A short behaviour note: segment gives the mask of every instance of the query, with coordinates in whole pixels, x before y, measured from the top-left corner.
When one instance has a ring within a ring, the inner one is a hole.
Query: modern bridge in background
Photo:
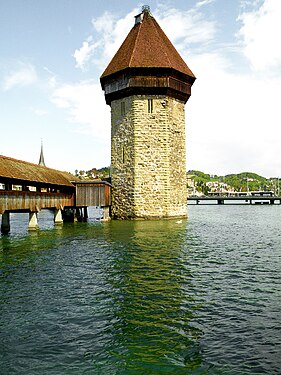
[[[192,197],[188,197],[187,202],[189,204],[217,204],[221,205],[226,204],[262,204],[260,205],[269,204],[271,205],[276,204],[281,204],[281,198],[273,195],[259,194],[261,195],[256,194],[254,195],[230,196],[216,195],[198,197],[200,196]]]

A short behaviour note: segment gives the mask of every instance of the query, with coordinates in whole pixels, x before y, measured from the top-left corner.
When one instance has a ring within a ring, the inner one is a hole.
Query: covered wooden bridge
[[[35,229],[38,227],[37,214],[41,209],[50,209],[54,210],[54,220],[55,224],[60,224],[65,219],[75,218],[76,212],[80,218],[82,209],[84,209],[84,218],[86,217],[85,210],[87,206],[103,206],[106,220],[109,216],[110,196],[110,184],[104,181],[98,181],[94,180],[86,183],[82,181],[75,181],[75,177],[67,172],[63,172],[42,166],[4,156],[0,156],[0,214],[2,215],[1,226],[1,233],[8,233],[10,230],[10,212],[29,212],[29,229]]]

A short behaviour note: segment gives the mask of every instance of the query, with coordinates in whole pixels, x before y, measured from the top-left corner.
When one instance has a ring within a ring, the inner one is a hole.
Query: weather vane
[[[146,11],[149,12],[150,12],[150,6],[146,5],[143,5],[142,8],[142,12]]]

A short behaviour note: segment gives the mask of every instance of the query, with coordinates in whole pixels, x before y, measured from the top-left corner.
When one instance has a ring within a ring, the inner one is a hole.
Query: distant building
[[[211,182],[207,182],[206,185],[208,187],[209,191],[209,193],[214,193],[227,194],[234,191],[233,187],[232,187],[226,183],[222,182],[214,181],[209,181]]]

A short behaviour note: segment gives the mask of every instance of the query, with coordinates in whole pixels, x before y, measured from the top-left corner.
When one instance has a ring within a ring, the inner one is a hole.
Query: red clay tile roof
[[[31,182],[39,183],[56,185],[73,186],[70,181],[76,178],[73,175],[63,172],[27,162],[0,155],[0,183],[2,178],[6,178]]]
[[[103,73],[101,79],[128,68],[171,68],[187,75],[195,78],[194,74],[193,74],[170,41],[152,15],[148,12],[144,12],[142,22],[137,23],[131,30],[121,46]]]

